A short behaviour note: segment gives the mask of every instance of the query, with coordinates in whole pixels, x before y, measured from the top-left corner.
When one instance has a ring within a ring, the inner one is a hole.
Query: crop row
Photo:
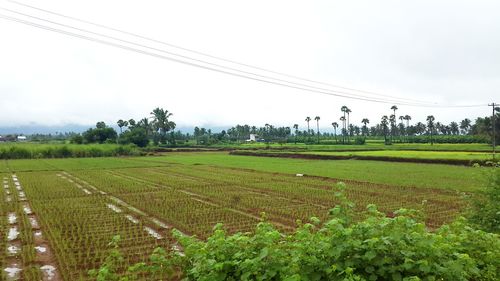
[[[121,239],[120,245],[124,253],[123,267],[128,264],[145,261],[155,247],[160,246],[168,248],[171,243],[167,238],[158,239],[144,230],[147,228],[153,230],[140,219],[115,206],[108,196],[96,192],[86,193],[75,183],[54,172],[31,172],[18,175],[24,183],[26,194],[30,200],[34,212],[38,214],[40,224],[54,251],[63,280],[91,280],[88,274],[88,270],[101,266],[108,254],[108,244],[115,235],[120,235]],[[116,209],[109,207],[114,205]]]
[[[207,166],[195,166],[171,165],[164,168],[150,168],[145,171],[138,169],[124,169],[125,172],[135,177],[153,182],[162,182],[167,185],[181,186],[191,192],[207,196],[219,202],[236,203],[241,207],[245,207],[245,201],[252,200],[246,205],[253,206],[254,213],[264,211],[270,214],[281,206],[288,207],[299,204],[298,208],[293,208],[292,212],[298,212],[309,209],[312,205],[316,207],[302,216],[290,215],[289,220],[309,218],[311,214],[321,216],[336,203],[331,188],[336,182],[329,179],[325,179],[310,177],[297,177],[281,174],[274,174]],[[465,205],[461,198],[462,194],[445,190],[389,186],[358,182],[349,182],[348,198],[355,202],[358,207],[358,211],[362,212],[367,204],[373,203],[377,204],[380,210],[389,214],[393,211],[400,208],[413,208],[422,210],[427,216],[429,225],[437,226],[452,219]],[[235,200],[227,200],[228,196]],[[250,212],[249,208],[243,209]]]
[[[75,175],[119,197],[124,200],[168,221],[185,232],[204,237],[216,222],[224,222],[227,228],[234,231],[238,230],[247,231],[263,211],[271,221],[286,227],[294,226],[297,219],[307,220],[312,216],[317,216],[323,219],[327,217],[328,209],[337,204],[331,188],[335,183],[327,179],[283,175],[205,166],[168,165],[164,167],[74,171]],[[379,205],[379,209],[389,214],[400,208],[419,208],[426,214],[429,225],[434,227],[454,218],[463,205],[458,194],[442,190],[403,188],[362,183],[349,183],[348,195],[357,205],[361,217],[366,205],[374,202]]]
[[[7,244],[8,222],[7,215],[9,208],[9,202],[6,202],[6,193],[5,191],[9,189],[7,174],[0,174],[0,178],[2,182],[0,193],[0,270],[1,268],[0,276],[0,280],[2,281],[6,280],[6,278],[4,270],[6,262],[7,252]]]

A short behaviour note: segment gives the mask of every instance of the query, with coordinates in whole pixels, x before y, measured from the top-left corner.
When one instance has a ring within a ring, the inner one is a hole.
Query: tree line
[[[125,120],[121,119],[116,122],[121,132],[118,134],[115,129],[109,126],[104,121],[97,122],[95,128],[90,128],[81,134],[73,136],[71,140],[74,143],[105,143],[134,144],[140,147],[145,147],[152,141],[155,145],[164,144],[162,145],[175,144],[177,137],[174,131],[177,124],[169,119],[174,115],[167,110],[159,107],[151,111],[151,116],[143,118],[138,121],[133,119]]]

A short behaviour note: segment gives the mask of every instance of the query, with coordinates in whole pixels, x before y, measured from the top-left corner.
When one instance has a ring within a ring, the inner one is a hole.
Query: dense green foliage
[[[473,204],[470,216],[470,220],[479,228],[489,232],[500,233],[500,169],[496,169],[490,172],[488,184],[481,192],[481,196],[476,198]]]
[[[124,144],[134,144],[140,147],[145,147],[148,145],[149,141],[148,137],[147,132],[144,128],[138,127],[137,127],[126,131],[120,135],[119,142],[119,143]]]
[[[131,155],[138,155],[142,153],[136,147],[132,145],[100,144],[90,145],[64,144],[42,144],[23,143],[19,144],[6,144],[0,145],[0,159],[28,159],[51,158],[68,158],[91,157],[105,157]]]
[[[96,127],[97,128],[90,128],[82,134],[83,139],[85,143],[115,143],[117,138],[117,133],[113,128],[109,127],[103,122],[97,122]]]
[[[331,219],[322,224],[318,218],[312,217],[309,224],[298,222],[298,228],[291,234],[282,233],[266,222],[259,223],[254,233],[239,233],[229,236],[219,223],[214,229],[214,233],[205,241],[186,236],[174,230],[174,234],[184,251],[171,257],[164,251],[159,254],[158,249],[149,263],[142,263],[128,267],[129,274],[120,280],[138,280],[130,273],[159,271],[166,273],[179,269],[187,280],[374,280],[497,280],[500,276],[500,240],[498,235],[471,228],[463,218],[449,225],[443,226],[434,232],[429,231],[419,220],[417,214],[413,211],[402,209],[396,212],[394,217],[387,217],[373,205],[367,205],[368,217],[361,221],[354,221],[352,215],[354,205],[345,198],[343,190],[344,185],[339,183],[339,190],[334,193],[341,202],[330,210]],[[95,277],[99,272],[104,273],[97,280],[119,280],[113,261],[121,261],[115,248],[110,254],[114,259],[108,260],[100,270],[90,271]]]

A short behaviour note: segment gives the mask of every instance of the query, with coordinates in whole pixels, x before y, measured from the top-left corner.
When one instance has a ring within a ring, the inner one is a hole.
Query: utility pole
[[[492,123],[493,133],[492,137],[493,137],[492,143],[493,147],[493,160],[495,160],[496,148],[496,126],[495,122],[496,116],[495,112],[498,108],[496,107],[500,105],[500,104],[496,104],[495,102],[490,103],[492,104],[488,104],[488,106],[492,106]]]

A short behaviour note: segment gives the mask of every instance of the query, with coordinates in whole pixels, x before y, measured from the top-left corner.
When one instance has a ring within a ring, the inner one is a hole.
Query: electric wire
[[[288,74],[256,66],[217,56],[187,48],[149,37],[144,36],[139,34],[130,32],[120,29],[93,22],[70,16],[34,6],[17,1],[11,0],[6,0],[9,2],[36,10],[87,24],[121,33],[164,45],[211,58],[259,70],[291,78],[332,87],[364,93],[377,96],[401,99],[403,98],[382,94],[370,91],[368,91],[332,84]],[[404,98],[405,100],[417,102],[421,102],[422,101]]]
[[[306,87],[311,88],[316,90],[332,92],[344,94],[348,94],[354,97],[363,98],[368,98],[375,99],[377,98],[367,97],[362,95],[358,95],[348,92],[335,90],[316,87],[305,84],[293,82],[286,80],[258,74],[229,67],[223,66],[213,63],[170,52],[165,50],[152,47],[126,40],[100,33],[95,32],[80,28],[60,23],[34,16],[9,9],[5,8],[0,8],[1,9],[13,13],[34,19],[69,28],[106,38],[125,43],[160,52],[186,59],[213,66],[226,69],[232,71],[240,72],[245,74],[278,81],[282,83],[287,83],[295,85],[302,87]],[[399,100],[389,99],[379,99],[385,101],[388,103],[407,103],[418,104],[414,102],[407,102],[403,99]]]
[[[1,14],[0,18],[51,31],[82,39],[91,41],[127,50],[188,65],[222,73],[239,77],[300,90],[346,98],[381,103],[423,107],[473,107],[486,106],[482,104],[474,105],[440,105],[434,104],[430,105],[405,102],[383,99],[379,99],[357,95],[347,92],[320,88],[276,78],[257,74],[236,69],[223,66],[177,54],[125,40],[94,32],[40,18],[4,8],[1,8],[4,10],[47,22],[85,32],[114,40],[173,55],[214,66],[240,72],[245,74],[240,74],[202,65],[173,58],[116,43],[111,42],[96,38],[56,28]],[[247,75],[252,75],[268,79],[278,80],[278,82],[252,77]]]

